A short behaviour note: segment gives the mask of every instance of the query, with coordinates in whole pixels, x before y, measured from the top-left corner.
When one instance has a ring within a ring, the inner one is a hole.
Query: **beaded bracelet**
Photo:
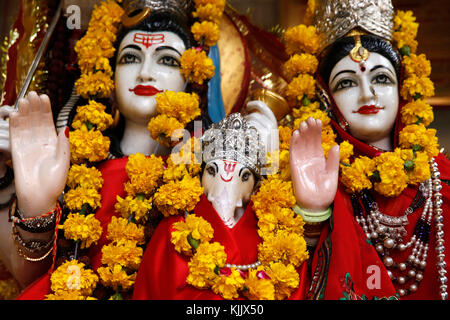
[[[13,222],[12,227],[12,235],[18,254],[26,260],[32,262],[36,262],[44,260],[51,252],[53,250],[54,236],[50,241],[34,240],[24,240],[18,231],[15,224]],[[44,251],[45,253],[39,256],[35,257],[34,256]]]
[[[9,211],[10,221],[11,221],[23,230],[32,233],[42,233],[51,231],[55,229],[56,225],[56,216],[61,214],[61,208],[58,202],[57,203],[55,209],[36,217],[27,218],[23,218],[23,217],[17,205],[17,198],[15,198],[12,203]]]

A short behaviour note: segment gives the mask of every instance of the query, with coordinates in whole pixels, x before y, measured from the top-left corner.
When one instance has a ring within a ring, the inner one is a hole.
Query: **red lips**
[[[356,111],[353,111],[353,113],[366,114],[377,114],[379,111],[384,109],[384,107],[381,107],[373,105],[365,105],[361,107]]]
[[[142,96],[153,96],[164,91],[159,90],[152,86],[138,85],[133,89],[129,89],[129,91],[133,92],[137,95]]]

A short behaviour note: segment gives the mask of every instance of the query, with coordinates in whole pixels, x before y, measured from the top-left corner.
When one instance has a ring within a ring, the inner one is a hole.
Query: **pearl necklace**
[[[420,201],[413,201],[412,205],[406,209],[404,215],[397,217],[392,217],[381,213],[378,209],[378,205],[371,197],[369,193],[362,193],[361,198],[367,215],[364,217],[362,208],[358,201],[356,195],[352,195],[351,200],[356,220],[371,241],[387,269],[395,268],[403,275],[397,277],[388,269],[388,274],[393,282],[402,285],[412,282],[407,289],[399,289],[397,293],[401,296],[416,292],[420,283],[423,279],[423,271],[427,265],[426,260],[428,255],[431,224],[433,220],[433,213],[436,226],[436,247],[439,290],[442,301],[448,299],[444,241],[442,200],[440,174],[437,165],[433,159],[430,161],[431,177],[421,185],[419,189],[425,199],[424,209],[416,225],[411,240],[404,245],[403,238],[406,234],[405,226],[409,223],[408,216],[421,206]],[[395,249],[402,251],[413,247],[412,252],[406,261],[399,263],[395,263],[388,250]]]

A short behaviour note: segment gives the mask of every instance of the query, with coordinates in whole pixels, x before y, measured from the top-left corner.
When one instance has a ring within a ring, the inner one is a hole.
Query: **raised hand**
[[[295,197],[299,206],[303,209],[313,212],[324,211],[330,206],[334,199],[337,189],[339,166],[339,146],[334,146],[330,151],[327,160],[324,155],[321,142],[321,134],[322,124],[320,120],[310,118],[305,122],[301,123],[298,130],[295,130],[292,136],[290,146],[290,165]]]
[[[45,95],[38,96],[36,92],[30,92],[27,98],[19,100],[18,110],[10,114],[10,127],[11,149],[15,180],[16,191],[19,208],[24,216],[35,216],[45,213],[54,209],[57,199],[64,189],[70,162],[69,140],[64,131],[57,136],[53,120],[49,97]]]

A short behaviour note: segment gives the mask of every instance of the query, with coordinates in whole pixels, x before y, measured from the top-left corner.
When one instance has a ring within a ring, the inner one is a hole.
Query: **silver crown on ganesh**
[[[123,0],[123,8],[125,12],[122,18],[122,24],[127,28],[137,25],[151,14],[158,13],[166,13],[172,16],[181,23],[187,25],[194,7],[194,2],[191,0]]]
[[[254,173],[259,177],[261,173],[261,168],[264,166],[266,157],[265,152],[265,147],[262,141],[258,130],[247,122],[240,113],[234,113],[217,123],[213,124],[211,128],[207,130],[200,139],[203,145],[203,161],[207,163],[213,160],[234,160],[249,168]]]
[[[345,36],[354,29],[361,29],[366,32],[391,41],[394,27],[394,9],[391,0],[318,0],[314,12],[314,24],[318,31],[324,35],[324,40],[321,46],[322,50],[337,40]]]

